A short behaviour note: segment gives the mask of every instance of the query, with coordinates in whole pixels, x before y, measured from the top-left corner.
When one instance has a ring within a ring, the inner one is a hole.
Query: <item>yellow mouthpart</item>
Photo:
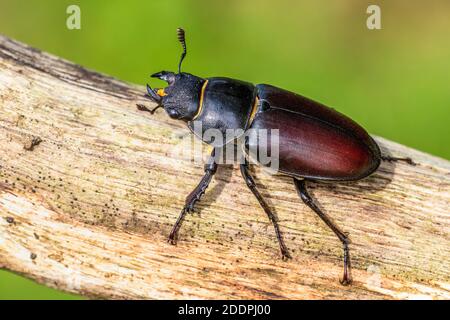
[[[162,97],[167,95],[168,94],[164,92],[164,89],[158,89],[157,92],[158,95]]]

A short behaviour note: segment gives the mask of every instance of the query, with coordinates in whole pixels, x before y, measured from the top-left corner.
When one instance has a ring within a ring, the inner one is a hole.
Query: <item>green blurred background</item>
[[[444,158],[450,159],[449,135],[450,95],[450,1],[417,1],[311,0],[307,1],[270,0],[185,1],[181,0],[77,1],[0,0],[0,33],[85,66],[130,82],[144,84],[148,81],[155,85],[157,80],[149,80],[148,74],[164,69],[175,70],[180,54],[180,47],[175,34],[176,27],[183,26],[186,30],[189,53],[184,64],[184,70],[202,76],[225,76],[238,78],[256,83],[270,83],[302,94],[331,106],[353,118],[373,133]],[[73,299],[80,298],[38,285],[31,281],[4,271],[0,271],[0,299]],[[66,7],[72,3],[81,7],[81,30],[67,30],[66,25]],[[381,8],[382,30],[368,30],[366,26],[368,4],[378,4]]]

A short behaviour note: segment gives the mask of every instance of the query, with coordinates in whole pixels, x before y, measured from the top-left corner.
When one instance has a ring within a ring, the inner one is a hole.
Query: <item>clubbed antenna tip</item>
[[[177,29],[177,35],[178,39],[181,44],[183,48],[183,52],[182,52],[178,67],[178,73],[181,73],[181,66],[184,59],[186,55],[187,51],[185,37],[185,30],[180,27],[178,28]]]

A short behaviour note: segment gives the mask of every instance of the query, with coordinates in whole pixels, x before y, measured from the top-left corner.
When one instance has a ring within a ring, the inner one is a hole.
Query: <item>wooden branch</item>
[[[342,268],[342,248],[333,234],[299,199],[290,178],[272,176],[258,168],[254,168],[260,188],[276,210],[284,237],[293,257],[290,261],[282,262],[272,226],[243,181],[237,168],[222,167],[198,207],[200,214],[189,215],[181,231],[179,244],[175,247],[167,243],[167,236],[183,205],[185,197],[199,181],[203,173],[202,165],[194,164],[181,154],[191,136],[182,123],[171,120],[161,110],[154,115],[136,110],[136,102],[150,105],[143,97],[144,89],[99,74],[0,36],[0,266],[55,288],[88,296],[116,298],[262,298],[299,299],[450,298],[450,163],[378,137],[383,153],[413,159],[415,166],[404,162],[384,162],[373,176],[357,183],[311,184],[312,194],[342,228],[350,233],[354,284],[348,287],[341,286],[338,281]]]

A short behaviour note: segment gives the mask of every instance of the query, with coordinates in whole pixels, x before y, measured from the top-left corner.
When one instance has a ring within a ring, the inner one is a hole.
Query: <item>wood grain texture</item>
[[[167,236],[183,205],[185,196],[193,189],[203,174],[202,165],[194,163],[183,154],[192,138],[183,123],[170,120],[162,110],[153,115],[136,110],[136,103],[147,103],[142,97],[144,89],[99,74],[0,36],[0,266],[21,274],[52,287],[92,297],[168,299],[172,298],[359,299],[450,298],[450,166],[449,162],[377,137],[384,154],[411,157],[416,165],[400,162],[383,162],[376,174],[359,182],[334,184],[310,183],[311,192],[322,208],[346,231],[350,233],[354,284],[346,288],[337,282],[342,270],[342,249],[339,242],[314,213],[301,203],[290,178],[273,176],[258,168],[252,168],[259,187],[277,213],[283,235],[294,259],[285,262],[281,260],[272,226],[242,179],[237,167],[221,167],[198,207],[199,214],[189,215],[181,231],[177,247],[167,243]]]

